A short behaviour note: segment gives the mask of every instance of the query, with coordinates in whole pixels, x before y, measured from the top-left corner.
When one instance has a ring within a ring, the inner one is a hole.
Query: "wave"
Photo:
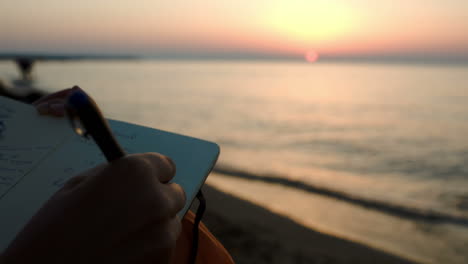
[[[221,165],[217,165],[213,170],[214,172],[228,176],[246,179],[256,181],[260,181],[269,183],[278,184],[308,192],[329,197],[356,205],[402,218],[422,221],[426,221],[434,223],[447,223],[465,226],[468,226],[468,218],[435,211],[411,207],[399,204],[394,204],[383,201],[376,200],[355,196],[338,190],[334,190],[326,187],[315,185],[301,181],[288,179],[279,175],[269,174],[257,174],[239,169]]]

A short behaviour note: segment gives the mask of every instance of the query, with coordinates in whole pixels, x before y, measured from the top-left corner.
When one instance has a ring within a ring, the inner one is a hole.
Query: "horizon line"
[[[177,52],[155,53],[142,54],[130,53],[110,53],[88,52],[63,52],[59,53],[47,52],[0,52],[0,60],[13,60],[23,58],[40,61],[58,61],[81,60],[173,60],[180,61],[184,60],[191,61],[202,60],[212,61],[291,61],[308,63],[304,56],[296,54],[269,53],[251,52],[220,52],[214,53],[204,52]],[[382,53],[380,54],[340,54],[336,55],[328,54],[320,54],[318,60],[314,63],[398,63],[421,64],[468,64],[468,54],[440,54],[434,53],[430,54],[412,53]]]

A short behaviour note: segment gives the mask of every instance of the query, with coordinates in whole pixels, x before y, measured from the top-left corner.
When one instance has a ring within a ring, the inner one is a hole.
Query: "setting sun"
[[[305,53],[305,58],[307,62],[312,63],[317,61],[319,57],[319,54],[315,51],[311,50],[313,51],[309,51]]]

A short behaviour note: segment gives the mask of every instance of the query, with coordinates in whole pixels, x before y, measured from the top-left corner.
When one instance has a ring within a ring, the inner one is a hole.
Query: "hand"
[[[108,164],[103,164],[71,179],[40,209],[5,251],[1,262],[6,264],[11,263],[169,263],[180,231],[180,221],[176,215],[185,205],[185,193],[179,185],[169,182],[175,174],[175,168],[171,160],[162,155],[149,153],[131,155]]]
[[[74,91],[82,89],[77,86],[75,86],[72,88],[65,89],[49,95],[43,97],[36,101],[32,103],[36,108],[41,115],[50,115],[59,117],[63,117],[65,114],[65,105],[67,97]]]

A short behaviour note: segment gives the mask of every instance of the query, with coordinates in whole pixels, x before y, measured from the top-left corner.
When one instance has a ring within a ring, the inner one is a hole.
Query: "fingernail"
[[[48,114],[49,110],[49,107],[47,103],[44,103],[40,104],[34,107],[36,107],[36,108],[39,113],[39,114],[44,115]]]

